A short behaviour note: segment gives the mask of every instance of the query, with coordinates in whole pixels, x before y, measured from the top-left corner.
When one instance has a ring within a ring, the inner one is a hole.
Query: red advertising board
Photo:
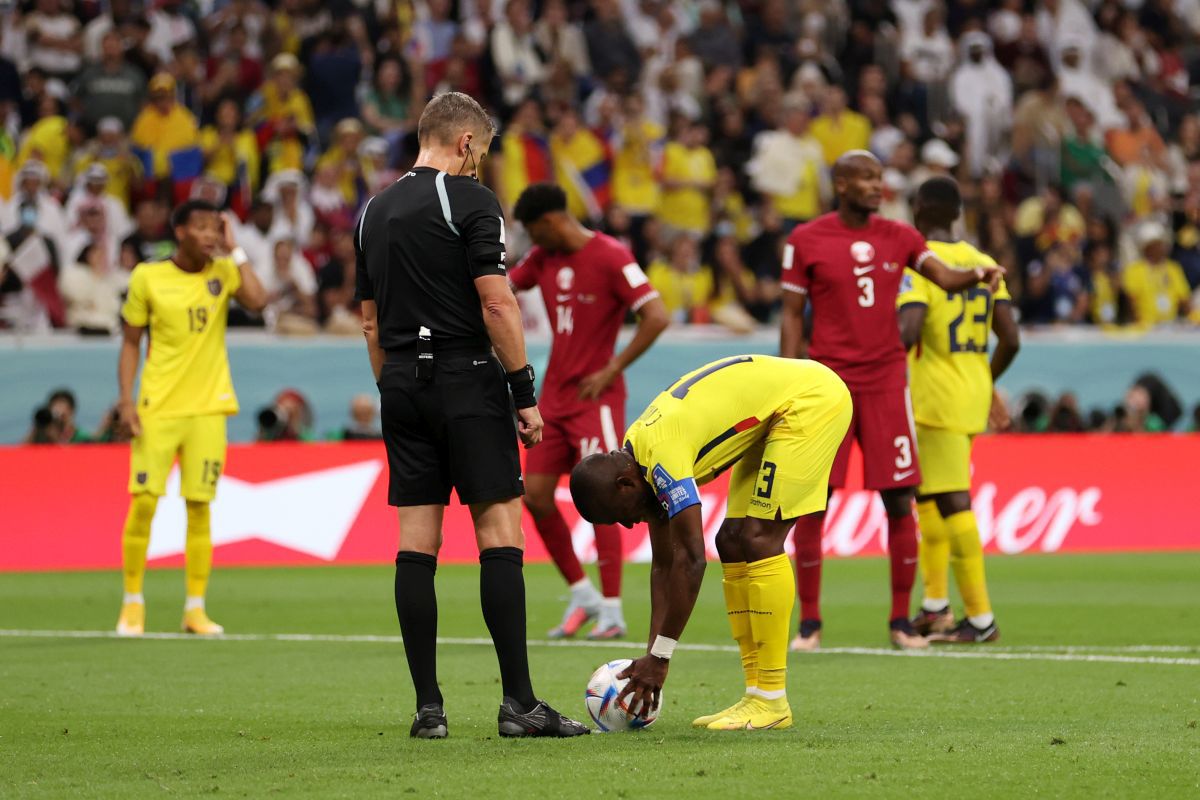
[[[982,437],[976,444],[974,502],[987,551],[1009,553],[1040,552],[1200,550],[1200,519],[1189,500],[1200,455],[1200,436],[1043,436]],[[266,444],[232,446],[213,512],[212,524],[217,564],[386,563],[396,550],[396,517],[387,504],[386,460],[380,443]],[[117,446],[0,448],[0,474],[3,478],[0,507],[0,571],[119,567],[120,533],[127,505],[127,449]],[[876,495],[852,488],[835,494],[828,513],[824,547],[829,555],[881,554],[886,540],[886,520]],[[186,520],[175,474],[155,520],[150,553],[153,564],[181,564]],[[467,510],[456,504],[447,510],[442,561],[474,561],[476,553]],[[727,484],[722,480],[701,488],[709,550],[724,512]],[[562,502],[578,550],[586,559],[593,556],[590,527]],[[632,560],[648,560],[649,546],[644,527],[626,533],[626,552]],[[544,560],[547,555],[527,517],[527,559]],[[570,501],[565,488],[559,488],[560,499]]]

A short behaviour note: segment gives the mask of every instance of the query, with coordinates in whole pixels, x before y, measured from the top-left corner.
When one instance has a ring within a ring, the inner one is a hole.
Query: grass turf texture
[[[438,743],[407,738],[413,696],[400,644],[338,641],[176,641],[3,637],[0,644],[0,797],[193,795],[351,797],[377,796],[752,797],[840,796],[865,797],[996,796],[1195,796],[1200,789],[1200,665],[924,658],[832,654],[791,657],[789,691],[797,722],[791,730],[762,734],[695,732],[689,720],[732,702],[742,689],[737,657],[731,652],[679,652],[671,669],[663,716],[648,731],[557,741],[501,741],[494,728],[499,689],[494,653],[486,646],[442,645],[439,660],[452,738]],[[992,557],[987,565],[1004,640],[990,652],[1027,652],[1042,657],[1050,647],[1159,645],[1186,648],[1156,655],[1198,660],[1200,555]],[[210,595],[210,613],[232,633],[395,634],[391,568],[304,568],[300,569],[217,569]],[[0,577],[0,629],[110,630],[118,612],[120,580],[116,573],[54,573]],[[859,559],[826,562],[825,647],[886,647],[886,561]],[[584,719],[583,690],[587,677],[602,661],[635,653],[613,644],[602,648],[533,646],[530,651],[536,691],[565,712]],[[477,602],[477,568],[443,566],[438,575],[442,636],[486,637]],[[562,613],[564,587],[548,565],[527,567],[531,639],[540,639]],[[177,631],[182,602],[182,575],[161,569],[147,576],[148,630]],[[716,566],[712,564],[685,642],[730,645]],[[628,568],[626,616],[640,638],[648,615],[646,568]]]

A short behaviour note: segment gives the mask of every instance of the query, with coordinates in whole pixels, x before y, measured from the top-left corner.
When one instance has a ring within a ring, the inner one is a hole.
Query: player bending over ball
[[[718,730],[752,730],[790,727],[793,718],[786,696],[786,660],[790,619],[795,597],[793,572],[783,544],[797,517],[825,510],[832,462],[851,421],[852,408],[849,390],[833,371],[816,362],[748,354],[719,360],[687,374],[655,399],[629,429],[622,450],[586,457],[571,473],[571,492],[582,517],[600,524],[648,522],[652,546],[650,649],[621,676],[630,678],[621,696],[631,696],[630,708],[647,709],[657,704],[673,651],[694,607],[706,564],[700,500],[697,488],[732,467],[726,518],[716,537],[728,617],[740,651],[747,689],[734,706],[693,721],[695,726]]]

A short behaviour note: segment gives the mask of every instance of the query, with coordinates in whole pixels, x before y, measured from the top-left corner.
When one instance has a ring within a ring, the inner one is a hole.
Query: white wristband
[[[245,251],[242,247],[238,246],[231,251],[230,255],[236,266],[240,267],[249,261],[248,257]]]
[[[670,660],[679,641],[658,634],[650,651],[650,655],[666,660]]]

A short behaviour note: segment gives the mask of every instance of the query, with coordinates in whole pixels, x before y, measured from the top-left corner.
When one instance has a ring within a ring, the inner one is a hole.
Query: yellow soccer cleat
[[[706,729],[730,731],[782,730],[792,726],[793,716],[786,698],[769,700],[758,697],[749,697],[735,712],[709,723]]]
[[[692,723],[693,727],[702,728],[707,728],[709,724],[717,720],[735,713],[740,710],[742,706],[750,700],[751,696],[747,694],[742,697],[733,705],[721,711],[696,718]]]
[[[206,636],[214,636],[224,633],[224,628],[210,619],[203,608],[195,608],[185,611],[182,624],[182,629],[185,633],[189,633]]]
[[[145,617],[145,605],[141,603],[123,603],[116,628],[117,635],[124,637],[137,637],[144,635]]]

